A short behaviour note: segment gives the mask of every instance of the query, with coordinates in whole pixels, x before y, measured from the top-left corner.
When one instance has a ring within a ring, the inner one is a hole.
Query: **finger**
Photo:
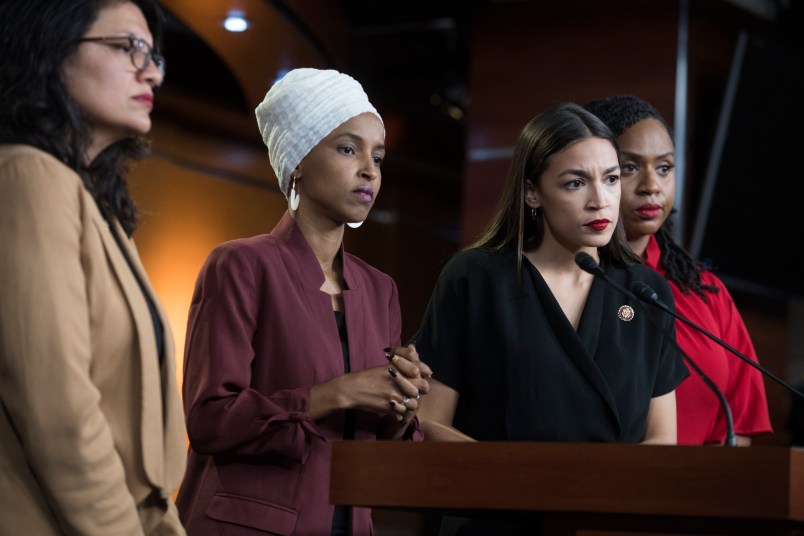
[[[416,364],[419,368],[419,373],[417,376],[428,379],[432,378],[433,372],[429,366],[421,360],[414,344],[410,344],[404,347],[389,348],[385,349],[387,358],[395,364],[397,360],[401,357],[412,363]],[[409,374],[405,374],[409,377],[415,377]]]
[[[396,375],[392,374],[393,380],[394,381],[404,397],[415,398],[420,392],[419,386],[429,390],[429,385],[426,385],[426,381],[421,379],[411,380],[405,377],[401,374],[397,373]]]
[[[396,347],[388,351],[404,358],[411,362],[416,363],[420,362],[419,354],[416,350],[415,346],[411,344],[406,346]]]
[[[418,390],[417,395],[423,395],[429,393],[430,385],[428,381],[424,379],[418,379],[414,380],[410,380],[411,384]]]
[[[419,367],[421,377],[428,379],[432,378],[433,372],[431,368],[427,364],[421,360],[413,342],[406,347],[408,349],[409,355],[408,359],[413,362],[417,364]]]
[[[416,398],[411,398],[405,405],[407,409],[407,413],[412,413],[414,414],[419,410],[420,406],[420,400]],[[422,395],[418,395],[419,397]]]
[[[407,410],[406,406],[397,401],[392,399],[390,402],[390,406],[395,415],[393,415],[399,422],[404,418],[404,414]]]
[[[404,375],[409,378],[418,378],[422,376],[420,369],[419,362],[412,362],[405,356],[387,352],[385,354],[386,359]]]
[[[395,405],[397,409],[402,408],[403,413],[414,413],[418,411],[420,405],[419,401],[421,395],[417,395],[417,397],[404,397],[399,401],[394,400]]]

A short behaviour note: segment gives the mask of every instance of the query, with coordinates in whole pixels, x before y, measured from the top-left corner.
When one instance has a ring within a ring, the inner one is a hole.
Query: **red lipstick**
[[[137,95],[132,99],[145,105],[149,108],[153,108],[154,98],[152,94],[145,93],[147,94],[143,94]]]
[[[661,213],[661,206],[657,204],[646,204],[637,208],[634,212],[641,217],[645,219],[654,219],[658,217]]]
[[[596,231],[603,231],[608,227],[611,222],[607,219],[598,219],[588,223],[585,225]]]

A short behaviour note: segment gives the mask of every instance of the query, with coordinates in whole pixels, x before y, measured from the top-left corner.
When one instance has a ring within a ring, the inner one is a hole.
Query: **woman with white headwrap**
[[[187,472],[176,502],[188,534],[369,534],[372,529],[369,509],[333,507],[328,501],[331,441],[343,439],[421,439],[416,415],[420,395],[428,391],[429,368],[418,360],[414,347],[400,347],[401,319],[396,286],[391,278],[343,250],[344,225],[364,221],[382,184],[380,168],[385,152],[383,122],[357,81],[335,70],[293,69],[271,88],[256,110],[258,124],[282,192],[288,197],[289,208],[271,233],[224,243],[211,253],[198,277],[188,322],[183,390],[190,445]]]

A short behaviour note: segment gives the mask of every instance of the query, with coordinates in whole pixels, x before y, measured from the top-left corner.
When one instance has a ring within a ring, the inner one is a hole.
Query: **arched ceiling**
[[[409,180],[429,182],[429,188],[458,188],[463,155],[463,112],[468,103],[465,81],[468,62],[468,21],[472,3],[459,0],[436,2],[425,0],[389,1],[349,0],[161,0],[168,16],[164,40],[168,74],[159,94],[155,117],[169,117],[198,131],[247,143],[262,151],[253,111],[280,72],[297,67],[333,68],[348,73],[361,82],[386,122],[388,148],[393,155],[392,170]],[[225,16],[235,10],[249,19],[249,29],[241,33],[230,33],[222,27]]]
[[[323,14],[329,18],[328,25],[345,27],[343,22],[337,22],[338,10],[332,10],[328,13],[322,13],[327,7],[337,4],[328,2],[318,2],[319,8],[302,17],[297,17],[282,4],[258,0],[162,0],[162,5],[179,21],[198,37],[225,65],[241,89],[247,106],[252,109],[262,100],[267,90],[280,72],[298,66],[325,67],[328,52],[338,52],[343,45],[333,38],[319,46],[317,37],[308,30]],[[227,15],[234,12],[242,13],[249,22],[249,30],[239,33],[229,32],[222,25]],[[193,61],[194,67],[203,71],[205,64]],[[173,24],[169,29],[177,30]]]
[[[209,48],[224,61],[249,97],[250,104],[258,103],[277,72],[299,66],[324,67],[346,70],[364,70],[379,73],[398,81],[401,77],[413,86],[428,85],[430,90],[451,86],[462,80],[467,62],[467,26],[472,3],[461,0],[416,0],[379,2],[366,0],[292,0],[163,0],[162,4],[172,17],[206,43]],[[241,12],[250,22],[249,30],[241,33],[226,32],[222,23],[228,13]]]

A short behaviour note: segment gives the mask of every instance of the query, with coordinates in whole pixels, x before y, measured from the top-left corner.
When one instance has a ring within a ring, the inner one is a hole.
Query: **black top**
[[[344,536],[348,534],[349,530],[350,507],[343,505],[335,505],[333,516],[333,522],[331,536]],[[334,311],[342,348],[344,367],[344,373],[350,373],[350,367],[348,342],[344,311]],[[355,417],[353,410],[346,410],[345,417],[343,439],[345,440],[354,439]]]
[[[538,270],[525,259],[522,266],[521,284],[516,271],[516,254],[510,249],[495,253],[476,250],[462,251],[452,258],[440,275],[415,341],[420,357],[433,369],[435,379],[457,390],[460,397],[453,426],[479,440],[502,440],[636,443],[643,439],[650,398],[671,392],[689,373],[676,348],[647,317],[656,317],[662,329],[674,335],[674,319],[669,315],[659,316],[597,278],[593,283],[576,333]],[[663,277],[642,264],[626,268],[600,262],[607,275],[628,289],[632,280],[641,280],[653,288],[664,303],[673,306],[672,292]],[[626,309],[620,310],[624,305],[635,311],[630,321]]]

